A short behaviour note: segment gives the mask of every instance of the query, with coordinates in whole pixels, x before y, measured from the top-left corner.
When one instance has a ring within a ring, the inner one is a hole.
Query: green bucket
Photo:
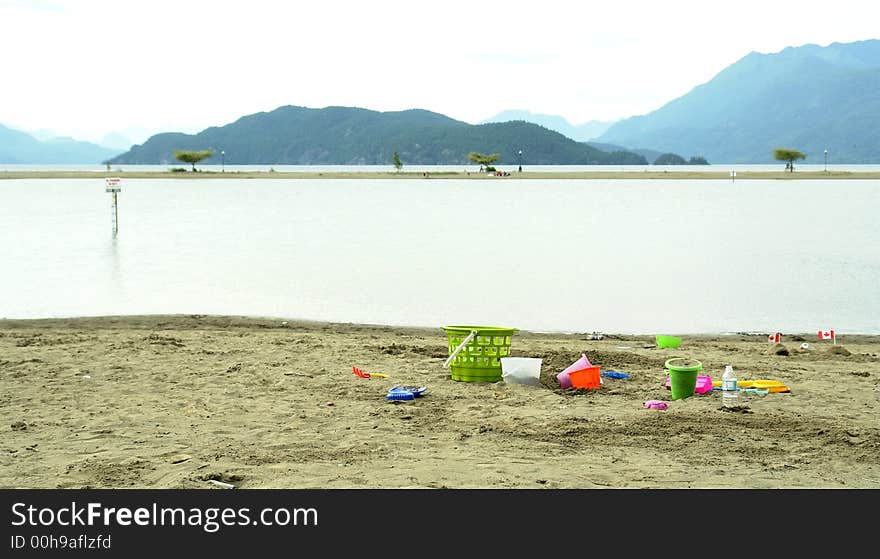
[[[448,338],[449,357],[443,366],[450,366],[452,380],[468,382],[496,382],[502,380],[502,369],[500,359],[510,355],[511,338],[518,329],[489,326],[456,326],[442,326]]]
[[[665,335],[656,335],[656,344],[658,348],[676,348],[680,347],[681,342],[681,338]]]
[[[674,400],[684,399],[694,395],[695,391],[698,374],[702,369],[702,365],[700,361],[681,357],[667,359],[665,366],[669,372],[670,381],[671,399]]]

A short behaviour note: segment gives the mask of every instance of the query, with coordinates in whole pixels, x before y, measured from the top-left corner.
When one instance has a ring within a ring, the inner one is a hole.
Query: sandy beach
[[[0,487],[9,488],[218,488],[210,480],[251,488],[880,488],[880,427],[877,420],[880,371],[880,336],[839,336],[836,344],[818,340],[816,333],[783,333],[781,347],[768,342],[766,334],[683,336],[681,348],[637,347],[654,343],[653,337],[575,334],[514,333],[511,355],[542,358],[541,386],[453,381],[443,363],[449,353],[443,329],[303,322],[283,319],[184,315],[0,321],[0,430]],[[673,401],[665,386],[665,361],[674,355],[700,360],[706,373],[718,381],[725,365],[732,364],[740,380],[774,379],[788,386],[788,393],[740,393],[740,408],[724,411],[718,391]],[[599,390],[561,390],[554,376],[583,354],[603,370],[625,372],[629,379],[605,378]],[[387,401],[385,396],[392,385],[426,386],[426,393],[412,401]],[[361,378],[352,373],[352,365],[389,378]],[[646,409],[643,403],[654,398],[668,402],[667,410]]]

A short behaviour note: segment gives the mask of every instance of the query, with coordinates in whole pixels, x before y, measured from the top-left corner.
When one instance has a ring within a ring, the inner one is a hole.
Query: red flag
[[[833,329],[831,330],[821,331],[818,331],[818,339],[822,340],[826,340],[829,339],[834,340],[835,338],[835,334]]]
[[[769,335],[767,340],[771,343],[780,343],[781,341],[781,333],[777,333]]]

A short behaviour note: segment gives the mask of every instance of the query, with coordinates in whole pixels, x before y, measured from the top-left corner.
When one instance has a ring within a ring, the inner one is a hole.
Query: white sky
[[[799,1],[623,0],[461,1],[327,0],[289,1],[243,0],[0,0],[0,124],[28,131],[44,129],[92,142],[115,130],[139,143],[157,131],[197,132],[209,126],[227,124],[243,116],[289,104],[317,108],[333,105],[354,106],[383,111],[423,108],[474,124],[508,108],[563,116],[575,125],[591,120],[613,120],[650,112],[701,84],[752,51],[772,54],[786,47],[880,38],[880,3],[876,0]]]

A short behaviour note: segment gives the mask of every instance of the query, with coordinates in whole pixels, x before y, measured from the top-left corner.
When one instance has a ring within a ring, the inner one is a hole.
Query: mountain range
[[[66,137],[56,137],[40,140],[27,133],[0,125],[0,163],[11,164],[97,164],[118,154],[123,150],[104,147],[88,142],[79,141]]]
[[[535,114],[527,110],[506,110],[480,122],[481,124],[497,122],[505,122],[519,120],[535,123],[560,133],[578,142],[587,142],[603,134],[616,121],[600,121],[594,120],[574,126],[565,118],[557,115]]]
[[[287,105],[271,111],[244,116],[230,124],[208,128],[196,134],[159,133],[123,152],[67,138],[42,141],[0,125],[0,163],[71,163],[174,164],[174,151],[214,149],[217,164],[221,149],[228,164],[389,164],[396,151],[404,164],[468,164],[468,152],[499,153],[498,164],[648,164],[665,155],[664,160],[703,157],[713,164],[773,163],[774,148],[796,149],[807,155],[806,163],[820,163],[827,149],[829,162],[856,163],[880,163],[880,39],[822,46],[810,44],[770,54],[750,53],[686,94],[649,113],[613,122],[591,122],[576,126],[558,116],[511,109],[475,125],[422,109],[382,112],[354,107],[328,107],[317,109]]]
[[[647,164],[644,157],[624,150],[604,151],[574,140],[540,125],[519,120],[515,121],[474,125],[423,109],[381,112],[355,107],[327,107],[319,109],[296,106],[284,106],[271,111],[244,116],[229,125],[208,128],[197,134],[165,133],[154,135],[147,142],[109,160],[109,164],[169,164],[175,161],[174,150],[213,150],[214,156],[205,162],[216,162],[222,152],[225,163],[234,164],[306,165],[310,164],[389,165],[396,151],[403,164],[467,164],[469,152],[498,154],[498,164],[553,165]]]
[[[787,48],[775,54],[750,53],[722,71],[712,79],[653,112],[616,122],[595,141],[703,156],[713,163],[773,163],[773,148],[794,148],[807,156],[805,163],[822,163],[827,148],[829,159],[839,163],[867,164],[880,162],[880,40],[868,40],[851,43],[834,43],[826,47],[811,45]]]

